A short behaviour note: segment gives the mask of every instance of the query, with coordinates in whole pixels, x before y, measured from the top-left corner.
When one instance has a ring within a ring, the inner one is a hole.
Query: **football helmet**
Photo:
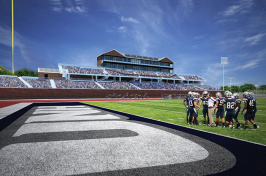
[[[234,93],[233,95],[235,99],[238,99],[239,98],[239,94],[238,93]]]
[[[230,91],[226,91],[225,94],[226,99],[227,98],[232,96],[232,93]]]
[[[219,92],[217,92],[216,95],[216,97],[221,97],[223,95]]]
[[[248,96],[248,92],[244,92],[243,95],[244,98],[247,98]]]
[[[189,91],[188,93],[188,97],[192,97],[193,93],[194,92]]]
[[[204,90],[202,95],[205,97],[206,97],[208,93],[205,89],[205,92]]]
[[[249,92],[249,96],[252,97],[254,97],[254,93],[253,92]]]
[[[230,91],[225,91],[224,94],[225,98],[226,96],[226,94]]]

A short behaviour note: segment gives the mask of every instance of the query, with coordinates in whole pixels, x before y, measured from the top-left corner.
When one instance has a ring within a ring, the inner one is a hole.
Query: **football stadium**
[[[217,81],[222,72],[220,66],[216,63],[207,68],[206,65],[201,65],[206,74],[190,74],[189,71],[200,64],[192,65],[180,72],[187,62],[200,62],[184,52],[201,53],[200,60],[208,63],[219,54],[226,53],[229,47],[245,48],[247,44],[250,48],[259,44],[266,32],[253,36],[240,37],[229,31],[236,37],[226,41],[216,31],[214,37],[206,33],[218,30],[205,30],[211,26],[223,31],[233,25],[223,25],[238,21],[231,18],[234,14],[246,15],[256,2],[250,1],[238,1],[234,4],[226,3],[221,4],[189,1],[166,2],[148,1],[112,1],[54,0],[38,2],[34,1],[29,2],[17,1],[18,26],[31,26],[26,29],[14,30],[14,8],[13,4],[5,1],[0,2],[1,17],[9,13],[8,8],[12,9],[12,29],[9,29],[9,18],[0,21],[0,59],[0,175],[98,175],[102,176],[109,175],[224,175],[265,175],[266,139],[266,101],[265,90],[251,89],[231,92],[233,77],[230,77],[230,91],[224,88],[216,89],[217,85],[209,85],[206,77],[209,73]],[[56,59],[59,52],[68,57],[74,56],[66,50],[77,48],[73,53],[78,53],[89,46],[88,53],[97,48],[108,48],[115,44],[117,49],[102,51],[94,58],[89,58],[89,62],[93,61],[98,64],[88,64],[74,54],[75,62],[66,63],[72,59]],[[231,66],[242,74],[251,68],[255,68],[262,62],[265,52],[255,50],[257,54],[248,62]],[[14,63],[14,55],[23,59],[17,62],[20,66],[26,63],[31,66],[37,63],[38,71],[34,76],[15,74]],[[144,56],[148,48],[155,50],[162,47],[165,53],[174,50],[174,54],[164,57]],[[193,26],[203,19],[197,18],[205,13],[214,18],[216,23],[201,23],[197,26]],[[139,51],[140,55],[123,53],[119,50],[132,47],[135,39],[135,51]],[[10,62],[7,58],[11,55],[7,49],[12,48],[12,70],[5,69]],[[256,28],[261,28],[260,12],[255,18],[241,18],[247,20],[251,19],[259,22]],[[123,11],[133,13],[137,18],[121,16]],[[173,56],[189,58],[184,62],[171,58]],[[223,73],[224,80],[224,65],[228,64],[227,57],[222,57]],[[198,12],[193,6],[199,6],[204,11]],[[8,36],[12,30],[12,45]],[[52,62],[48,57],[52,57],[56,64],[42,62]],[[249,57],[244,52],[241,56],[241,59]],[[30,33],[31,39],[26,37],[25,33]],[[214,7],[225,8],[224,12]],[[201,31],[201,26],[209,26]],[[156,39],[150,34],[155,32]],[[111,34],[115,38],[107,39]],[[212,46],[216,53],[212,55]],[[15,45],[14,36],[18,37]],[[194,16],[195,20],[186,18]],[[263,69],[256,69],[258,73]],[[182,30],[183,25],[188,27]],[[226,27],[221,29],[221,24]],[[167,34],[174,32],[172,36]]]
[[[197,75],[179,75],[174,72],[174,62],[167,58],[157,58],[127,54],[122,54],[115,50],[97,56],[97,68],[87,68],[82,66],[59,63],[57,68],[38,68],[38,77],[0,75],[1,116],[0,120],[1,154],[1,175],[54,175],[98,174],[103,175],[199,175],[222,174],[231,175],[255,171],[257,175],[264,175],[261,169],[264,164],[266,138],[264,114],[266,110],[263,105],[266,101],[262,98],[258,99],[256,118],[256,124],[261,127],[254,132],[252,124],[244,128],[244,116],[240,114],[237,128],[228,126],[222,128],[222,121],[216,121],[217,127],[205,126],[202,110],[197,110],[197,123],[187,123],[186,116],[188,109],[184,107],[183,100],[187,98],[190,92],[196,92],[195,95],[203,95],[205,91],[211,96],[215,97],[219,91],[222,95],[227,94],[209,85],[201,85],[204,79]],[[254,162],[248,164],[252,171],[247,170],[246,156]],[[210,169],[209,165],[214,163],[218,163]]]
[[[58,69],[54,68],[38,68],[39,78],[31,77],[1,76],[1,88],[8,88],[0,96],[2,99],[6,98],[10,99],[15,98],[39,98],[43,99],[50,98],[134,98],[146,97],[154,98],[161,98],[170,95],[175,98],[186,96],[189,90],[193,90],[201,92],[204,90],[209,90],[214,96],[217,91],[217,89],[209,85],[202,85],[203,79],[196,75],[178,75],[174,73],[174,63],[166,57],[161,59],[157,58],[125,54],[121,54],[115,50],[112,50],[97,57],[97,68],[87,68],[60,63],[58,65]]]

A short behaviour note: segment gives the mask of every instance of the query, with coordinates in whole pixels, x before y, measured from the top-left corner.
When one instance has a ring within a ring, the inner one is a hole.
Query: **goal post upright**
[[[12,72],[14,75],[14,5],[13,0],[12,1]]]

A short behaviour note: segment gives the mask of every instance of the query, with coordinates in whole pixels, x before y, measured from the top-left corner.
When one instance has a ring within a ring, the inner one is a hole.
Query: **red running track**
[[[0,108],[6,107],[12,105],[20,103],[32,103],[55,102],[80,102],[97,101],[143,101],[148,99],[123,99],[104,99],[24,99],[22,100],[0,100]],[[165,100],[167,99],[155,98],[150,98],[147,100]]]

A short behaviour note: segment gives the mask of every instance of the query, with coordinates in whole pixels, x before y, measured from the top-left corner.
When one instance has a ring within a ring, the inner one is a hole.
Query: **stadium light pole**
[[[231,80],[233,80],[233,77],[228,78],[230,79],[230,93],[231,91]]]
[[[224,89],[224,65],[227,64],[228,64],[228,57],[221,57],[221,63],[223,66],[223,91]]]

